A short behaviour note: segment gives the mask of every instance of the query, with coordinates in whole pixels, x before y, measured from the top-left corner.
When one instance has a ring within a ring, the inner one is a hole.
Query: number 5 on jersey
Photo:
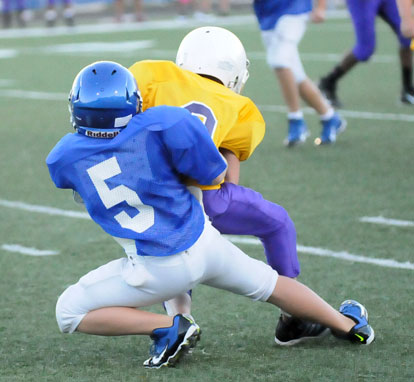
[[[116,157],[115,156],[91,167],[87,170],[88,174],[94,185],[98,194],[107,210],[125,201],[129,206],[139,211],[132,219],[124,210],[113,217],[123,228],[132,230],[138,233],[142,233],[154,225],[154,207],[143,204],[137,193],[131,189],[122,184],[110,190],[105,181],[108,179],[122,173]]]

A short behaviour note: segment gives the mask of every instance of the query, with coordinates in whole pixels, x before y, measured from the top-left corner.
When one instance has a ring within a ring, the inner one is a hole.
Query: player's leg
[[[47,26],[49,27],[53,27],[56,23],[57,17],[57,12],[55,8],[56,4],[55,5],[55,0],[47,0],[47,5],[46,10],[44,14],[44,18]]]
[[[346,338],[352,341],[359,338],[354,334],[363,336],[361,343],[370,344],[374,338],[374,332],[368,324],[366,310],[362,306],[360,311],[349,304],[341,307],[343,314],[336,310],[309,288],[293,279],[280,276],[265,263],[249,257],[238,248],[224,238],[207,223],[205,242],[199,243],[198,251],[199,257],[206,264],[205,271],[200,281],[204,284],[233,292],[237,294],[244,295],[254,300],[266,301],[281,308],[290,314],[328,327],[341,337]]]
[[[395,0],[383,0],[380,8],[379,13],[383,20],[387,22],[399,39],[400,47],[399,55],[400,61],[402,83],[401,100],[403,103],[410,104],[414,104],[414,93],[412,73],[413,71],[413,66],[412,62],[413,58],[412,50],[410,48],[410,44],[411,40],[402,36],[400,28],[401,20]]]
[[[293,278],[299,276],[300,268],[296,247],[296,230],[293,222],[284,208],[263,198],[261,194],[251,189],[225,182],[219,190],[203,191],[203,200],[206,212],[209,216],[214,227],[222,233],[241,235],[252,235],[260,238],[264,248],[268,264],[280,274]],[[307,322],[291,316],[283,312],[280,316],[276,327],[275,340],[279,345],[292,345],[309,338],[316,338],[325,333],[325,328],[319,325]]]
[[[11,0],[3,0],[2,5],[2,22],[3,28],[8,28],[11,26],[12,16]]]
[[[146,312],[135,308],[160,302],[182,292],[190,287],[193,281],[189,274],[183,254],[162,258],[148,259],[137,256],[113,261],[88,273],[75,284],[66,289],[57,302],[56,315],[59,326],[62,332],[69,333],[76,331],[98,335],[117,335],[150,334],[154,341],[155,351],[151,358],[145,362],[146,367],[160,367],[175,363],[182,354],[195,345],[200,335],[200,329],[193,321],[181,315],[173,317]]]
[[[375,29],[375,20],[378,10],[380,0],[361,1],[359,0],[347,0],[347,4],[353,24],[356,42],[351,52],[347,53],[341,61],[326,75],[320,79],[319,87],[324,94],[333,106],[338,107],[342,105],[337,96],[337,87],[338,81],[352,69],[359,62],[367,61],[374,53],[376,36]]]
[[[267,301],[289,312],[293,315],[309,321],[313,321],[330,328],[333,333],[337,336],[357,343],[369,345],[375,338],[375,334],[373,329],[368,323],[368,314],[365,307],[353,300],[348,300],[343,302],[340,307],[339,312],[335,309],[308,287],[295,280],[280,276],[273,292]]]
[[[268,264],[280,274],[290,277],[298,277],[300,269],[296,248],[296,230],[293,222],[286,210],[281,206],[264,199],[261,194],[249,188],[225,182],[220,189],[203,191],[203,201],[205,210],[215,228],[222,234],[251,235],[258,237],[263,244]]]
[[[299,84],[299,89],[302,99],[318,113],[322,127],[321,136],[315,139],[315,144],[319,145],[322,144],[330,144],[335,142],[338,134],[343,132],[345,129],[347,124],[346,120],[339,115],[326,100],[318,88],[310,79],[306,77]]]
[[[281,88],[283,97],[288,109],[288,135],[284,142],[289,147],[305,141],[309,135],[306,124],[303,117],[303,113],[300,107],[300,95],[298,87],[298,82],[295,73],[297,71],[295,58],[298,54],[297,47],[305,32],[307,19],[306,15],[285,15],[279,19],[274,29],[267,31],[262,31],[262,38],[266,48],[268,65],[273,69],[275,73]]]
[[[66,25],[71,26],[75,25],[74,24],[75,11],[74,9],[72,0],[63,0],[64,7],[63,12],[63,17],[66,24]]]

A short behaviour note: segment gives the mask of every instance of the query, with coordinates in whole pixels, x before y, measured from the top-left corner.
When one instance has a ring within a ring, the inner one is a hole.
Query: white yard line
[[[186,20],[182,22],[173,19],[168,20],[150,21],[139,23],[134,22],[121,24],[113,23],[80,25],[70,28],[62,26],[51,28],[36,28],[14,29],[0,31],[0,39],[36,38],[41,38],[57,36],[66,36],[94,34],[95,35],[112,33],[139,31],[162,30],[177,30],[181,29],[188,30],[189,28],[201,26],[200,22],[196,20]],[[238,25],[257,27],[257,23],[254,16],[252,14],[243,16],[218,17],[213,20],[209,21],[209,25],[227,25],[225,26]]]
[[[35,256],[43,256],[58,255],[59,253],[60,252],[49,250],[39,250],[35,248],[27,247],[22,246],[17,244],[2,244],[0,248],[5,251],[18,253],[26,255]]]
[[[111,43],[103,42],[90,42],[69,44],[51,45],[40,48],[25,48],[0,50],[0,59],[11,59],[16,57],[21,54],[28,55],[74,54],[78,56],[88,56],[105,52],[114,53],[118,55],[129,56],[133,57],[137,60],[143,57],[146,59],[165,59],[174,60],[176,55],[176,50],[160,49],[153,49],[155,41],[127,42],[115,42]],[[338,62],[344,55],[340,53],[301,53],[301,58],[304,61],[317,62]],[[385,54],[381,55],[375,55],[370,62],[378,64],[390,64],[394,65],[398,60],[397,55],[390,55]],[[248,57],[251,61],[255,60],[262,61],[266,60],[266,54],[264,50],[261,51],[248,51]]]
[[[355,262],[371,264],[389,268],[394,268],[414,270],[414,263],[406,262],[397,262],[396,260],[390,259],[371,258],[359,255],[349,253],[345,251],[337,252],[322,248],[302,246],[303,245],[297,245],[297,250],[302,253],[319,256],[336,258],[348,261]],[[262,245],[260,240],[254,238],[242,237],[231,235],[226,235],[232,242],[240,244]]]
[[[16,98],[24,100],[25,99],[39,100],[54,101],[68,101],[68,94],[62,93],[54,93],[48,92],[32,91],[16,89],[0,89],[0,97],[9,98]]]
[[[389,219],[381,216],[373,217],[365,217],[360,217],[359,221],[364,223],[368,223],[384,225],[392,226],[407,227],[414,227],[414,221],[401,220],[395,219]]]
[[[64,93],[56,93],[36,91],[29,91],[18,89],[0,89],[0,97],[9,98],[14,98],[38,100],[68,102],[68,94]],[[340,114],[348,118],[371,120],[386,121],[409,122],[414,122],[414,114],[381,113],[362,111],[340,110]],[[286,106],[280,105],[257,105],[262,112],[271,112],[283,114],[287,112]],[[315,114],[314,110],[310,108],[303,108],[304,112],[307,114]]]
[[[345,117],[359,119],[373,120],[386,121],[395,121],[410,122],[414,122],[414,115],[412,114],[383,113],[362,111],[344,110],[340,109],[338,113]],[[259,109],[262,111],[280,113],[287,113],[287,108],[283,105],[258,105]],[[307,114],[315,114],[315,111],[311,108],[307,107],[302,110]]]
[[[409,262],[402,263],[391,259],[384,259],[372,258],[353,254],[343,251],[339,252],[335,252],[327,249],[314,247],[309,247],[298,245],[297,248],[299,252],[313,255],[336,258],[349,261],[362,263],[373,264],[384,267],[414,270],[414,264]],[[63,210],[51,207],[27,204],[27,203],[16,201],[11,201],[0,199],[0,206],[51,215],[85,219],[90,219],[89,215],[85,212],[81,212],[68,210]],[[234,243],[242,244],[261,245],[261,243],[258,239],[249,237],[243,237],[232,235],[225,235]]]
[[[18,201],[11,201],[0,199],[0,206],[32,212],[34,212],[51,215],[61,216],[80,219],[90,219],[89,214],[85,212],[74,211],[68,210],[64,210],[56,208],[46,206],[34,205]]]

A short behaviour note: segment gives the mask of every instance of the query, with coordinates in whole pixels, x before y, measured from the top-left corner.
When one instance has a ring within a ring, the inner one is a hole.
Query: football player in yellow
[[[296,247],[296,232],[294,224],[285,209],[281,206],[266,200],[256,191],[239,185],[240,162],[247,160],[264,137],[265,123],[259,110],[250,99],[240,94],[248,78],[248,62],[245,50],[239,39],[228,30],[217,27],[202,27],[191,31],[182,41],[177,53],[176,63],[169,61],[139,61],[129,68],[139,84],[143,101],[143,110],[159,105],[183,106],[203,121],[214,142],[228,162],[227,174],[224,182],[218,186],[202,187],[204,208],[214,227],[224,234],[251,235],[258,237],[263,244],[268,264],[281,275],[293,278],[299,276],[300,270]],[[292,345],[306,338],[319,336],[326,333],[326,328],[320,325],[299,320],[282,313],[277,326],[275,340],[279,345]],[[168,314],[189,313],[191,298],[186,295],[165,303]]]

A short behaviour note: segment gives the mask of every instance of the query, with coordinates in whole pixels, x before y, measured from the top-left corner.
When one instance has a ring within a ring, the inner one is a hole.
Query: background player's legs
[[[395,0],[384,0],[379,10],[379,14],[384,21],[388,23],[398,37],[400,45],[399,53],[401,70],[402,87],[401,96],[401,101],[407,104],[414,104],[414,91],[412,79],[412,75],[413,67],[412,63],[413,57],[410,45],[411,40],[403,36],[400,29],[401,19],[399,15],[397,6]]]
[[[300,96],[299,91],[297,87],[294,75],[290,68],[276,68],[275,73],[278,79],[282,94],[288,109],[288,113],[296,113],[300,112]]]
[[[12,16],[11,7],[11,0],[3,0],[2,5],[2,24],[3,28],[9,28],[11,25]]]
[[[298,83],[302,81],[305,76],[302,64],[300,60],[297,47],[305,32],[307,20],[307,15],[285,15],[278,20],[274,30],[266,31],[262,32],[262,37],[267,53],[267,64],[274,70],[280,86],[285,103],[288,109],[288,134],[284,142],[288,147],[305,142],[309,134],[303,117],[303,113],[300,107],[300,95]]]
[[[374,52],[376,35],[375,30],[375,19],[378,12],[379,4],[380,0],[361,1],[359,0],[347,0],[347,4],[353,24],[356,41],[355,45],[351,52],[347,53],[341,61],[325,76],[321,78],[319,85],[321,90],[333,106],[338,107],[342,105],[337,96],[337,82],[356,65],[359,61],[366,61],[371,57]]]

